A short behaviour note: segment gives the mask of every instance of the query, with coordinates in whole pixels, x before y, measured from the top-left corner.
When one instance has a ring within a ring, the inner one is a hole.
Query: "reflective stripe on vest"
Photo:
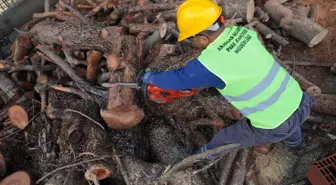
[[[241,101],[246,101],[251,99],[257,96],[258,95],[265,89],[270,85],[276,76],[280,69],[280,65],[275,61],[274,61],[271,69],[265,78],[258,84],[253,88],[245,93],[241,95],[236,97],[230,96],[225,96],[230,102]],[[286,75],[279,88],[273,95],[266,100],[252,107],[248,107],[240,109],[239,110],[243,115],[247,116],[251,114],[256,112],[265,110],[266,109],[272,105],[278,100],[280,96],[285,90],[288,83],[290,79],[290,76],[287,72]]]
[[[298,83],[290,75],[285,69],[280,66],[278,62],[274,60],[273,56],[267,51],[258,39],[256,32],[242,27],[233,26],[225,28],[224,32],[204,50],[198,59],[206,68],[225,82],[226,85],[224,89],[217,89],[221,94],[246,117],[251,120],[251,124],[257,128],[272,129],[277,127],[292,115],[299,106],[303,93]]]

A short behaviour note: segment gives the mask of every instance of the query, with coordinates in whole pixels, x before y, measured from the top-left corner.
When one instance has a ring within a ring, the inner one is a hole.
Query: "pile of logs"
[[[19,34],[12,46],[12,55],[8,58],[0,61],[0,90],[1,102],[0,117],[3,130],[0,138],[8,147],[19,141],[29,143],[20,149],[28,152],[35,151],[30,160],[34,160],[32,169],[14,173],[1,183],[10,185],[13,179],[27,179],[23,184],[42,183],[52,185],[74,184],[81,185],[93,183],[137,185],[156,184],[203,185],[208,184],[235,184],[240,185],[251,182],[247,164],[249,150],[237,151],[225,157],[217,164],[218,160],[206,165],[192,165],[207,155],[191,155],[198,148],[208,142],[215,132],[230,121],[242,119],[241,115],[214,89],[199,89],[197,95],[181,99],[167,105],[159,105],[153,102],[144,103],[142,92],[126,87],[117,86],[107,89],[102,87],[101,83],[134,82],[140,69],[149,69],[153,71],[163,71],[180,67],[200,53],[190,40],[177,43],[176,9],[182,2],[173,0],[148,2],[144,0],[133,1],[123,0],[61,0],[53,7],[50,0],[45,0],[45,12],[33,14],[33,19],[22,28],[16,30]],[[265,42],[274,44],[274,48],[289,45],[289,40],[280,34],[279,29],[311,47],[319,43],[326,35],[328,31],[317,23],[317,5],[306,6],[295,4],[283,5],[285,0],[269,0],[263,7],[255,6],[254,0],[224,0],[216,3],[221,4],[228,25],[243,25],[256,30],[262,35]],[[336,100],[336,96],[322,95],[319,87],[309,81],[292,69],[287,61],[281,62],[299,82],[302,88],[319,97],[316,111],[331,114],[336,114],[332,105]],[[15,154],[2,151],[7,161],[15,161]],[[0,166],[5,166],[4,160],[0,160]],[[12,165],[11,170],[20,170]],[[275,28],[268,28],[273,24]],[[13,136],[17,140],[10,140]]]

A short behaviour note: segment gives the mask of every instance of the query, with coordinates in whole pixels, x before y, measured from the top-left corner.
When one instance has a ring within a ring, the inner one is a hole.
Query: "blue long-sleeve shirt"
[[[162,72],[156,72],[151,74],[151,83],[163,89],[176,90],[181,90],[193,88],[199,88],[214,87],[219,89],[223,89],[226,85],[219,77],[212,73],[197,59],[193,59],[185,66],[181,68],[173,70]]]

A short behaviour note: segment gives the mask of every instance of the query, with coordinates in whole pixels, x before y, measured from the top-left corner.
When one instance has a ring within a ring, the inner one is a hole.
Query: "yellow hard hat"
[[[197,34],[203,31],[212,25],[218,19],[222,12],[222,8],[214,3],[210,0],[187,0],[178,8],[177,15],[177,23],[180,33],[178,39],[179,42],[184,40]]]

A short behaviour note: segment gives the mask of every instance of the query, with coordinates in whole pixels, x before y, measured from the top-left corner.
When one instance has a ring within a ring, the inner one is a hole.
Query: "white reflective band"
[[[258,84],[253,88],[242,95],[240,96],[235,97],[229,96],[225,96],[230,102],[251,100],[252,99],[258,95],[271,84],[280,69],[280,65],[275,60],[274,63],[266,77]],[[285,91],[290,79],[290,75],[287,71],[285,77],[283,80],[280,86],[274,94],[266,100],[252,107],[245,107],[238,110],[245,116],[247,116],[254,113],[265,110],[277,102],[283,92]]]
[[[206,29],[204,30],[217,31],[220,27],[221,26],[217,23],[216,23],[212,25]]]

